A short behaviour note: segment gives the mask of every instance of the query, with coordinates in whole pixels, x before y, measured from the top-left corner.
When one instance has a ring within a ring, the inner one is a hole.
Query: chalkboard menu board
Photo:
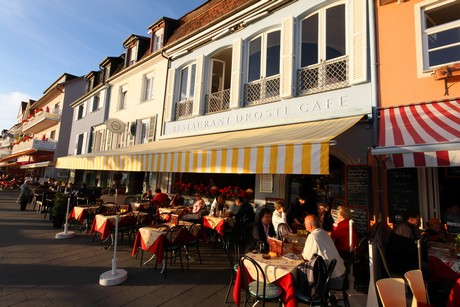
[[[354,223],[353,226],[357,233],[359,237],[363,237],[367,235],[369,228],[369,211],[368,207],[364,206],[350,206],[351,216],[352,214],[352,219]]]
[[[405,169],[396,169],[388,170],[387,174],[388,190],[388,202],[390,222],[394,223],[398,223],[402,221],[404,212],[409,211],[419,211],[418,186],[418,178],[417,169],[409,168]]]
[[[365,206],[369,207],[370,203],[370,168],[367,166],[360,165],[358,166],[348,166],[346,169],[346,180],[347,202],[349,206]]]

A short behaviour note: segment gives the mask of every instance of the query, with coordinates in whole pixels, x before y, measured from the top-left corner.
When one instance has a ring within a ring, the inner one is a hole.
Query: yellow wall
[[[418,77],[417,75],[415,15],[414,5],[423,1],[409,1],[401,3],[394,2],[386,5],[381,6],[377,0],[376,5],[377,39],[378,62],[380,97],[379,96],[380,106],[384,107],[449,99],[449,100],[460,97],[460,81],[450,87],[448,96],[444,96],[444,81],[434,79],[434,76]]]

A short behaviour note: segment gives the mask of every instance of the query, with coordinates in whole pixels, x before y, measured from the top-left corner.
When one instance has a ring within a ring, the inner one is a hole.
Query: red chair
[[[460,278],[458,278],[450,293],[448,301],[446,307],[451,307],[460,306]]]

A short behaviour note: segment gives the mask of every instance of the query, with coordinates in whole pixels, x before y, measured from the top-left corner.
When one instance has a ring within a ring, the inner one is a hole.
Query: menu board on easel
[[[354,165],[346,167],[346,183],[347,203],[351,210],[352,215],[352,219],[354,222],[354,227],[359,235],[363,236],[367,234],[369,227],[369,210],[371,203],[371,196],[370,192],[371,188],[371,175],[370,168],[365,165]]]
[[[361,206],[370,206],[370,167],[363,165],[357,165],[355,166],[348,166],[346,169],[346,183],[347,201],[348,205]]]

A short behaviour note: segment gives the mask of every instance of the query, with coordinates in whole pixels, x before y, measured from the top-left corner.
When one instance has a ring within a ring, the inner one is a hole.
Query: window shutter
[[[281,63],[280,82],[281,98],[288,98],[292,97],[293,87],[293,65],[294,61],[293,42],[294,41],[293,36],[294,19],[293,16],[289,16],[282,21],[281,44]]]
[[[83,119],[86,115],[87,108],[88,102],[88,101],[85,101],[83,104],[83,108],[82,117]]]
[[[362,0],[354,0],[351,2],[353,15],[352,22],[352,49],[351,70],[351,83],[356,84],[361,83],[367,81],[367,66],[366,64],[367,60],[366,49],[367,51],[366,28],[366,18],[367,14],[366,7],[366,1]]]
[[[110,150],[111,149],[112,141],[112,132],[109,130],[107,130],[106,148],[106,150]]]
[[[81,151],[82,154],[88,153],[86,152],[87,144],[87,134],[89,133],[85,132],[83,134],[82,146]]]
[[[92,141],[90,145],[90,152],[95,152],[95,148],[97,141],[97,131],[94,131],[94,127],[92,127],[91,130],[92,130],[91,135],[92,135],[91,140]]]
[[[147,141],[149,142],[153,142],[155,140],[156,128],[158,115],[157,115],[150,117],[150,119],[148,133]]]
[[[242,69],[242,52],[243,42],[241,38],[233,41],[232,60],[231,84],[230,91],[231,91],[230,96],[230,109],[239,107],[240,103],[241,90],[241,86],[242,80],[241,81]]]
[[[105,151],[106,149],[106,144],[108,129],[104,129],[102,132],[101,142],[100,144],[99,151]]]
[[[167,82],[167,91],[165,105],[165,121],[171,121],[172,119],[172,111],[174,100],[175,79],[176,70],[174,68],[170,68],[169,70],[169,74]]]
[[[79,135],[76,135],[74,150],[74,153],[72,154],[77,155],[78,149],[78,145],[79,145],[78,143],[79,139]]]
[[[204,66],[204,55],[201,55],[197,58],[196,63],[196,68],[195,72],[196,76],[195,81],[195,85],[191,84],[191,86],[195,86],[193,102],[193,115],[199,115],[200,113],[203,92]]]
[[[104,102],[106,97],[106,91],[108,90],[102,90],[99,94],[99,108],[102,108],[104,106]]]

